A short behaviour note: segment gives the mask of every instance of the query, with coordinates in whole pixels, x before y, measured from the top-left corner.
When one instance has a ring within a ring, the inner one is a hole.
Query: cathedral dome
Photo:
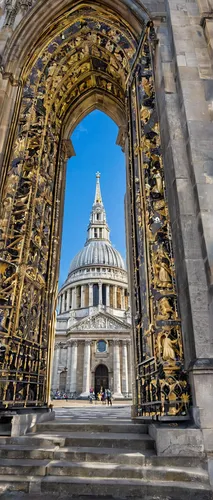
[[[87,242],[84,248],[75,256],[70,265],[69,274],[73,273],[77,269],[86,267],[87,266],[106,266],[110,267],[119,268],[125,270],[125,264],[123,259],[120,254],[112,245],[110,241],[98,240],[92,240]]]

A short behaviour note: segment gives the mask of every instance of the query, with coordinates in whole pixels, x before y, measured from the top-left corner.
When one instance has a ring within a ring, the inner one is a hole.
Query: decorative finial
[[[96,174],[96,186],[95,199],[94,204],[102,204],[102,199],[100,187],[100,177],[101,175],[98,171]]]

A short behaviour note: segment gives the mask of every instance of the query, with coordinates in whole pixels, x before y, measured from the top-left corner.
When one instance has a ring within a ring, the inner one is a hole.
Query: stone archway
[[[103,364],[100,364],[96,367],[95,372],[95,394],[97,394],[101,389],[103,390],[107,390],[105,389],[109,388],[109,372],[107,366]]]
[[[181,324],[178,312],[170,224],[166,198],[160,134],[155,95],[153,58],[155,53],[155,32],[152,24],[142,17],[140,25],[142,35],[112,8],[105,10],[103,5],[80,3],[59,16],[56,23],[50,24],[26,61],[21,76],[23,87],[17,100],[15,139],[4,171],[1,212],[1,243],[3,290],[3,310],[1,321],[5,349],[3,359],[4,372],[10,377],[11,364],[14,359],[13,391],[8,392],[8,383],[5,378],[3,404],[14,406],[17,398],[27,405],[29,390],[31,394],[30,404],[40,405],[47,402],[49,389],[50,369],[52,355],[54,315],[57,287],[66,160],[72,151],[68,138],[73,128],[88,111],[95,108],[105,110],[120,127],[119,141],[125,150],[127,161],[127,202],[129,211],[128,232],[133,308],[136,319],[134,334],[136,389],[136,408],[144,414],[163,414],[178,415],[186,411],[188,400],[188,387],[183,371],[183,356]]]

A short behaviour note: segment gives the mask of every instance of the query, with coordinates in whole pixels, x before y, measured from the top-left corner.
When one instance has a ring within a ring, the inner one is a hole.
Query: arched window
[[[102,353],[106,352],[107,350],[107,344],[105,340],[99,340],[97,343],[97,352]]]

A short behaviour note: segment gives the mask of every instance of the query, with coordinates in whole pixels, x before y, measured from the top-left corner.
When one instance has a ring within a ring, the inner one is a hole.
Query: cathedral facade
[[[131,348],[130,344],[131,324],[129,301],[127,273],[123,259],[118,251],[112,246],[100,189],[100,174],[96,173],[96,183],[95,198],[92,208],[85,246],[74,258],[71,263],[67,279],[59,291],[52,382],[52,389],[53,393],[58,390],[64,392],[71,397],[88,397],[91,390],[99,392],[101,388],[110,388],[116,399],[131,396]]]

